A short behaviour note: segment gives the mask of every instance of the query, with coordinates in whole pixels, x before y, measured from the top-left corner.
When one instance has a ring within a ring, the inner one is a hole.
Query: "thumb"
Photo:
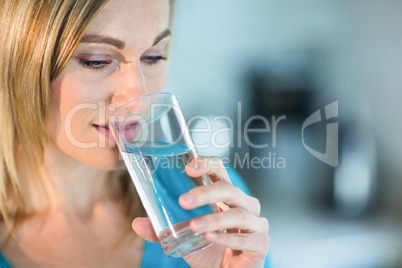
[[[133,230],[141,237],[146,240],[152,242],[159,242],[157,237],[155,233],[149,218],[145,217],[138,217],[133,221],[132,226]]]

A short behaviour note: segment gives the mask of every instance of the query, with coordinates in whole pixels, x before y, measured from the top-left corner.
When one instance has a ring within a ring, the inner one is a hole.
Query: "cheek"
[[[52,82],[50,87],[51,91],[51,97],[48,117],[47,122],[48,131],[53,140],[59,140],[62,136],[66,136],[66,133],[76,131],[75,125],[84,118],[86,113],[85,108],[89,108],[94,105],[90,105],[91,100],[87,95],[85,90],[83,90],[83,86],[77,82],[79,80],[70,79],[66,76],[60,75],[56,80]]]
[[[108,143],[94,128],[92,124],[105,121],[105,113],[102,117],[99,108],[99,103],[106,101],[106,98],[92,93],[94,88],[75,82],[79,80],[71,79],[62,76],[55,80],[51,85],[51,92],[52,94],[47,121],[47,128],[50,140],[61,152],[86,164],[97,168],[109,170],[124,167],[123,161],[119,160],[119,152],[115,147],[110,148]]]

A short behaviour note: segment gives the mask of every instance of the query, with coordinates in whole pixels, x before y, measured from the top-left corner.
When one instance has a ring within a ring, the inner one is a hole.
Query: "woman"
[[[149,265],[150,259],[161,258],[160,245],[143,241],[157,241],[149,220],[144,215],[142,207],[115,147],[111,146],[101,130],[113,110],[125,103],[142,95],[162,90],[165,77],[165,50],[169,35],[169,3],[165,0],[3,0],[0,5],[1,15],[0,90],[1,101],[0,166],[1,260],[6,263],[5,258],[14,267],[136,267]],[[189,164],[186,172],[191,176],[209,175],[214,184],[195,188],[180,197],[180,205],[188,209],[211,203],[224,202],[232,208],[225,212],[207,215],[190,223],[193,231],[206,233],[207,239],[214,243],[211,247],[183,258],[192,267],[263,267],[269,244],[267,220],[259,216],[260,210],[259,202],[231,184],[225,168],[209,165],[211,158],[199,158],[204,165]],[[156,259],[158,267],[179,266],[185,264],[183,259]],[[132,218],[134,232],[127,232]],[[227,233],[216,233],[220,229],[229,229]]]

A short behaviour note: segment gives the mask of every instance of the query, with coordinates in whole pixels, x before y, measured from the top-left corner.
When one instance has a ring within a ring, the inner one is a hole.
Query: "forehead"
[[[149,45],[153,42],[155,37],[169,27],[169,0],[110,0],[89,25],[85,33],[86,34],[94,34],[110,36],[124,41],[128,44]]]

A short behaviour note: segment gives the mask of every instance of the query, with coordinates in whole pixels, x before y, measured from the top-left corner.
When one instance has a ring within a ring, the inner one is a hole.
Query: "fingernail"
[[[218,240],[219,236],[216,232],[211,232],[207,234],[211,237],[211,238],[216,240],[217,238]]]
[[[136,220],[137,220],[141,217],[138,217],[134,219],[132,223],[132,226],[134,226]]]
[[[195,220],[194,223],[194,224],[197,228],[202,229],[206,227],[207,225],[206,221],[202,219],[197,219],[199,220]]]
[[[199,170],[201,167],[201,163],[200,163],[196,161],[191,161],[193,162],[190,162],[187,166],[188,169]]]
[[[189,204],[194,203],[194,199],[195,200],[193,195],[191,194],[185,194],[180,197],[184,200],[182,201],[184,201]]]

